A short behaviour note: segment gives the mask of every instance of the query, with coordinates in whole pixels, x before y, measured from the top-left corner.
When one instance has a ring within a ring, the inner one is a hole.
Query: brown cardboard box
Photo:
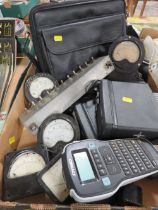
[[[113,207],[108,205],[103,202],[103,204],[91,204],[87,205],[83,204],[61,205],[53,204],[51,200],[47,196],[43,194],[36,196],[29,197],[25,199],[19,201],[13,202],[6,202],[0,201],[0,209],[23,209],[28,210],[32,209],[43,210],[103,210],[118,209],[123,210],[121,209],[130,210],[148,210],[152,207],[158,206],[158,179],[154,180],[145,179],[137,183],[137,184],[141,186],[143,190],[143,198],[144,208],[132,207]],[[24,82],[23,82],[18,93],[11,110],[8,116],[4,127],[3,132],[0,137],[0,189],[2,190],[3,165],[4,155],[12,151],[17,148],[19,149],[34,145],[37,143],[37,138],[30,133],[26,128],[23,128],[19,120],[20,114],[24,111],[25,105],[25,101],[23,92],[23,88]],[[25,78],[32,72],[33,68],[32,66],[28,71],[28,72]],[[23,67],[17,67],[21,69]],[[156,209],[158,208],[153,208]]]
[[[13,104],[11,109],[7,117],[2,131],[0,137],[0,149],[1,147],[0,156],[0,162],[3,162],[4,155],[7,153],[16,149],[19,142],[21,136],[22,126],[19,120],[19,115],[23,112],[25,105],[24,95],[23,90],[23,82],[19,90],[17,95],[15,96],[15,92],[17,91],[17,86],[20,85],[22,78],[26,74],[27,76],[27,71],[31,72],[31,68],[29,68],[29,60],[25,58],[24,58],[17,67],[17,68],[14,73],[14,75],[12,81],[8,90],[7,96],[5,99],[3,107],[3,111],[9,112],[9,107],[12,102],[14,97],[15,97]]]

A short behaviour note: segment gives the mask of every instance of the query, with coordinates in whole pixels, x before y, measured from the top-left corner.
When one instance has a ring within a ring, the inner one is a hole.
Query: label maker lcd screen
[[[78,153],[74,153],[74,156],[76,164],[80,178],[81,182],[85,182],[94,180],[96,178],[91,165],[89,158],[87,154],[87,152],[80,152]]]

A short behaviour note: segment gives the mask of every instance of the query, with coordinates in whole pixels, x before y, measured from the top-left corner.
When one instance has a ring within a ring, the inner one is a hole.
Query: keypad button
[[[126,167],[123,167],[124,172],[125,171],[126,171],[130,170]]]
[[[134,158],[138,156],[137,155],[136,153],[134,154],[133,155]]]
[[[138,173],[140,171],[138,169],[134,169],[133,171],[132,169],[133,173]]]
[[[95,159],[96,164],[101,164],[102,162],[100,158],[96,158],[98,159]]]
[[[94,143],[90,143],[89,142],[88,147],[92,149],[96,148],[96,145]]]
[[[99,159],[99,157],[100,159],[99,154],[95,154],[93,155],[94,159]]]
[[[107,187],[111,186],[111,182],[109,178],[110,177],[104,177],[102,180],[103,183],[105,187]]]
[[[148,169],[152,169],[153,168],[152,165],[148,165],[146,166]]]
[[[130,175],[130,171],[129,170],[124,172],[126,176]]]
[[[121,157],[118,157],[119,162],[120,161],[123,160],[123,159],[122,155]]]
[[[115,162],[115,160],[110,148],[108,147],[101,147],[103,148],[99,148],[99,152],[100,151],[104,161],[105,161],[106,164],[111,164]]]
[[[106,175],[106,171],[103,169],[99,170],[100,177],[101,176],[105,176]]]
[[[130,162],[133,160],[130,158],[127,160]]]
[[[123,167],[127,167],[127,164],[124,163],[120,165]]]
[[[155,168],[157,165],[156,161],[152,160],[152,163]]]
[[[139,163],[138,166],[141,167],[144,165],[141,163]]]
[[[117,156],[116,154],[117,158],[121,157],[121,154],[117,154]]]
[[[97,164],[97,167],[100,171],[100,169],[104,169],[103,165],[101,164]]]
[[[134,165],[134,162],[132,161],[128,164],[130,165]]]
[[[119,166],[115,164],[110,164],[112,165],[107,165],[107,169],[110,175],[112,175],[119,174],[121,171]]]
[[[136,166],[134,165],[131,166],[132,169],[136,169]]]
[[[142,160],[145,162],[147,162],[148,161],[146,157],[145,159]]]
[[[140,167],[141,172],[142,171],[145,171],[145,167]]]
[[[98,153],[97,149],[92,149],[94,150],[91,150],[92,155],[93,154],[97,154]]]

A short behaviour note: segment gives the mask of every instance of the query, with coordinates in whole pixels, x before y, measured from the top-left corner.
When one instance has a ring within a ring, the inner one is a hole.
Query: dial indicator
[[[42,124],[39,129],[38,134],[38,139],[39,143],[43,144],[47,147],[53,149],[51,150],[56,150],[57,154],[59,152],[58,149],[61,150],[62,146],[61,147],[61,142],[63,146],[67,143],[68,143],[74,140],[78,140],[80,138],[80,134],[79,127],[76,121],[74,118],[68,115],[64,114],[56,114],[48,117]]]
[[[26,99],[31,103],[34,102],[36,103],[37,102],[44,96],[41,94],[45,91],[51,92],[58,84],[56,80],[49,74],[43,73],[38,73],[30,77],[26,80],[25,85],[24,91]]]

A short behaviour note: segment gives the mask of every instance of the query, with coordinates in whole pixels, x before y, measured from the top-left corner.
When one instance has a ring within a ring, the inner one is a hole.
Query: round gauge
[[[34,75],[30,77],[29,77],[25,83],[25,95],[28,101],[31,102],[35,102],[39,101],[43,92],[47,90],[50,91],[52,91],[55,87],[57,85],[57,81],[49,74],[42,73],[38,73]]]
[[[50,141],[51,139],[55,139],[56,141],[57,142],[62,141],[66,142],[70,142],[74,137],[74,131],[72,126],[69,122],[62,119],[56,119],[48,124],[43,133],[43,141],[44,145],[45,145],[50,148],[51,147],[53,146],[54,142]]]
[[[18,200],[24,198],[28,196],[35,195],[43,192],[42,188],[41,187],[37,181],[37,174],[43,170],[46,166],[49,161],[48,151],[47,148],[42,145],[37,145],[37,146],[16,151],[9,153],[5,156],[4,164],[4,168],[3,185],[3,192],[2,196],[4,201],[13,201]]]
[[[125,36],[127,37],[122,37],[114,42],[111,46],[109,50],[109,54],[113,62],[117,65],[124,61],[125,60],[130,64],[141,64],[144,58],[144,48],[142,42],[138,39],[134,37],[129,37]]]
[[[63,114],[57,114],[49,117],[43,122],[39,129],[38,135],[38,139],[40,143],[44,144],[45,146],[49,148],[53,148],[57,143],[61,142],[66,143],[79,139],[80,135],[78,124],[76,122],[73,118],[67,115]]]
[[[135,63],[139,60],[140,52],[138,46],[134,43],[130,41],[125,41],[120,43],[119,43],[115,48],[113,52],[113,56],[114,60],[119,61],[121,61],[125,59],[129,61],[131,63]]]
[[[25,176],[36,173],[42,170],[46,165],[44,158],[39,154],[32,151],[25,151],[25,152],[18,155],[12,162],[9,168],[8,174],[8,178],[11,179],[12,179]]]

